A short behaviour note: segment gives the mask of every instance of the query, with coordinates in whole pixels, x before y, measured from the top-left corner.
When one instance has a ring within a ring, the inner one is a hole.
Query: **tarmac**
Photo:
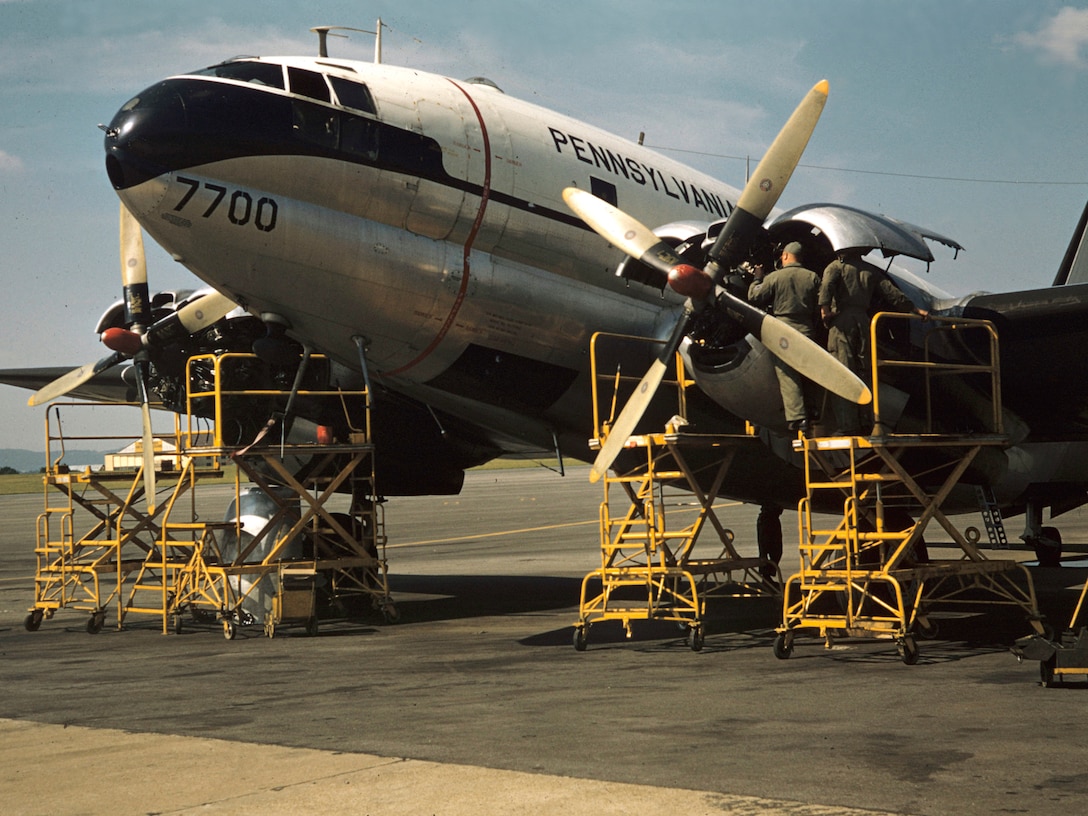
[[[386,626],[378,617],[323,621],[315,638],[289,626],[270,639],[255,625],[228,642],[217,625],[187,624],[181,634],[163,635],[157,620],[133,618],[88,635],[85,613],[63,609],[32,633],[22,623],[33,602],[35,516],[42,510],[42,495],[0,496],[0,809],[11,814],[302,813],[333,810],[364,814],[772,814],[1068,814],[1088,810],[1088,742],[1081,713],[1087,682],[1043,688],[1037,663],[1018,663],[1008,647],[1030,629],[1019,609],[938,615],[938,638],[922,642],[918,664],[905,666],[888,640],[798,638],[789,660],[776,660],[771,647],[782,609],[776,598],[719,599],[708,610],[704,649],[694,653],[674,624],[634,622],[629,640],[617,622],[593,626],[584,653],[571,647],[582,576],[599,566],[597,519],[601,492],[578,466],[563,476],[544,470],[472,471],[459,497],[392,498],[385,507],[391,582],[401,622]],[[1060,569],[1031,568],[1040,606],[1057,630],[1067,624],[1088,567],[1071,555]],[[755,555],[754,508],[724,504],[717,510],[744,555]],[[1088,513],[1078,511],[1054,520],[1066,542],[1088,543]],[[221,519],[232,492],[219,487],[201,488],[201,515]],[[793,512],[783,516],[787,545],[784,573],[797,568]],[[1027,550],[989,555],[1031,560]]]

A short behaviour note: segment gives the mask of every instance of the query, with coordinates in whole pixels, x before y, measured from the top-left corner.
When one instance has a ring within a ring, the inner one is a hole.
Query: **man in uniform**
[[[801,265],[802,247],[800,242],[792,241],[782,248],[780,268],[764,276],[760,267],[754,268],[755,279],[749,288],[748,299],[752,304],[769,310],[775,317],[811,338],[814,334],[820,278],[813,272]],[[783,362],[777,356],[773,358],[788,426],[791,431],[807,430],[809,422],[809,407],[805,393],[805,378],[797,371]]]
[[[828,331],[828,350],[837,359],[866,382],[871,384],[870,337],[870,314],[874,306],[900,312],[914,312],[924,317],[929,313],[917,307],[888,279],[863,263],[861,249],[850,249],[843,252],[825,268],[818,296],[821,318]],[[839,397],[831,395],[838,433],[854,435],[864,431],[859,407]]]

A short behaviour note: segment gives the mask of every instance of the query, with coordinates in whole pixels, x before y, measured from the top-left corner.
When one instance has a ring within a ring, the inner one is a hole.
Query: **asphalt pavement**
[[[0,497],[0,780],[4,813],[301,813],[325,810],[378,814],[848,813],[860,811],[915,814],[1074,813],[1088,809],[1088,740],[1080,718],[1087,682],[1043,688],[1037,663],[1018,663],[1008,647],[1030,629],[1020,610],[938,614],[939,638],[922,642],[919,663],[905,666],[888,640],[798,638],[789,660],[777,660],[771,648],[782,605],[774,598],[724,599],[710,603],[703,650],[691,651],[675,624],[635,622],[629,639],[617,622],[593,626],[584,653],[571,647],[582,576],[599,566],[597,519],[601,493],[580,466],[563,477],[545,470],[473,471],[461,496],[391,499],[386,506],[389,570],[401,622],[386,626],[378,616],[322,620],[316,638],[288,626],[270,640],[259,626],[245,627],[229,642],[216,625],[187,624],[181,634],[162,635],[158,621],[128,617],[125,627],[87,634],[86,614],[63,608],[32,633],[22,624],[33,599],[35,517],[43,509],[41,495]],[[1060,569],[1031,568],[1040,606],[1057,628],[1065,626],[1088,569],[1071,557]],[[735,533],[741,555],[755,555],[754,508],[722,504],[718,514]],[[1088,544],[1088,514],[1076,512],[1054,521],[1067,542]],[[199,496],[204,518],[221,518],[232,492],[213,486]],[[797,551],[788,544],[784,572],[797,568]],[[794,513],[783,515],[787,543],[794,539]],[[1016,549],[1006,556],[1028,561],[1032,554]]]

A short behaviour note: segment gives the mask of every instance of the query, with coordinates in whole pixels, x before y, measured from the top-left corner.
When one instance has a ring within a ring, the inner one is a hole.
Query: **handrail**
[[[874,436],[894,436],[881,421],[881,379],[891,369],[914,369],[923,371],[925,384],[925,434],[933,434],[933,382],[936,377],[949,375],[982,374],[989,377],[992,411],[989,422],[989,431],[997,435],[1003,435],[1003,409],[1001,396],[999,343],[996,329],[991,321],[958,317],[940,317],[888,312],[880,312],[873,316],[870,327],[871,370],[873,389]],[[897,359],[881,353],[878,343],[879,329],[891,321],[911,321],[921,324],[925,333],[922,349],[922,359]],[[966,354],[970,349],[965,336],[968,332],[984,334],[989,351],[989,359],[973,362],[937,356],[936,343],[942,340],[946,349],[957,348]],[[949,337],[955,333],[960,337]]]
[[[594,440],[601,445],[608,436],[607,428],[624,406],[616,404],[620,382],[640,382],[645,372],[640,370],[636,375],[625,375],[617,368],[617,372],[606,374],[598,372],[598,341],[613,341],[633,343],[640,343],[656,346],[665,346],[665,340],[633,335],[604,332],[594,332],[590,342],[591,384],[592,395]],[[677,388],[677,415],[686,419],[686,388],[694,384],[694,380],[688,378],[681,353],[677,352],[675,356],[676,378],[663,380],[662,385],[668,384]],[[600,416],[599,383],[605,380],[613,384],[613,390],[611,416],[605,420]]]

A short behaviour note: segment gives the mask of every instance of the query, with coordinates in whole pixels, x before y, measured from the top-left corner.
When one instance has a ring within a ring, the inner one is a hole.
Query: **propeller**
[[[149,389],[150,355],[152,350],[204,329],[222,318],[236,306],[232,301],[220,293],[212,291],[197,298],[158,321],[150,323],[152,317],[142,233],[138,222],[122,202],[120,209],[120,255],[126,328],[112,327],[103,331],[101,340],[113,352],[95,363],[77,367],[35,392],[28,400],[30,406],[41,405],[58,398],[87,382],[97,375],[129,359],[133,361],[137,378],[137,390],[141,405],[144,487],[149,513],[154,513],[155,497],[154,440],[151,427]]]
[[[750,244],[762,235],[764,224],[800,159],[827,100],[828,84],[826,80],[816,84],[798,106],[761,160],[709,252],[703,270],[684,263],[671,247],[640,222],[608,203],[579,188],[567,188],[562,192],[567,205],[597,232],[626,254],[667,275],[670,287],[688,299],[672,333],[615,422],[591,469],[590,480],[595,483],[603,476],[621,450],[653,398],[676,351],[682,341],[691,315],[704,307],[727,270],[745,258]],[[872,397],[867,385],[820,346],[795,329],[723,290],[718,301],[732,318],[767,347],[769,351],[827,390],[859,404],[867,404]]]
[[[150,297],[147,280],[146,263],[141,226],[122,201],[120,205],[119,232],[121,271],[126,318],[126,324],[130,326],[132,335],[142,336],[148,327],[150,319]],[[141,405],[143,468],[145,492],[148,513],[153,515],[155,508],[155,468],[148,385],[150,363],[148,349],[141,343],[133,356],[139,397]]]

